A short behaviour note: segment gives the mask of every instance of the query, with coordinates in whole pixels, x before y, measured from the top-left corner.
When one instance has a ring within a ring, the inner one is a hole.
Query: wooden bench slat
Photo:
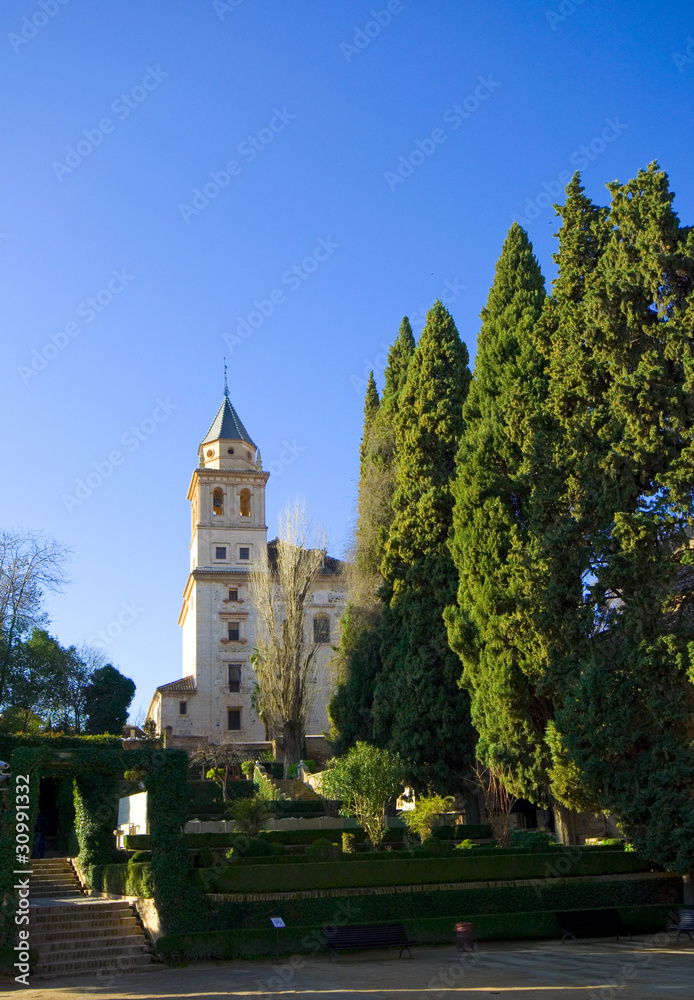
[[[401,958],[403,950],[407,950],[411,958],[410,946],[418,943],[408,937],[402,924],[390,924],[386,925],[350,925],[334,928],[322,927],[325,941],[330,953],[330,959],[334,953],[340,958],[340,950],[358,950],[382,947],[399,947]]]
[[[623,922],[617,910],[609,909],[559,912],[555,914],[562,930],[562,942],[570,937],[576,940],[576,935],[588,935],[615,934],[618,941],[622,934],[626,934],[631,940],[631,934],[628,927]]]

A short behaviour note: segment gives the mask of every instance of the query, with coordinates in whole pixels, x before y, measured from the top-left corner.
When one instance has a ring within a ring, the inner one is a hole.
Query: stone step
[[[30,886],[35,885],[39,887],[52,884],[80,884],[78,879],[71,875],[65,873],[61,873],[57,875],[44,876],[42,875],[30,877],[29,882]]]
[[[31,934],[31,943],[38,947],[43,944],[50,945],[63,942],[74,942],[86,940],[101,941],[112,938],[124,938],[142,934],[141,926],[134,919],[131,925],[107,925],[98,928],[90,927],[77,927],[66,930],[48,930],[39,932],[34,930]]]
[[[46,963],[39,963],[36,968],[36,978],[58,977],[78,973],[91,973],[95,970],[103,969],[107,973],[112,966],[115,973],[128,969],[140,968],[150,966],[152,962],[150,953],[136,956],[124,956],[92,958],[83,960],[75,959]]]
[[[30,895],[32,899],[51,898],[84,898],[82,891],[74,886],[52,886],[50,887],[33,890]]]
[[[90,937],[37,942],[33,937],[30,943],[38,948],[41,961],[47,961],[58,953],[66,957],[75,953],[98,952],[122,949],[127,953],[132,949],[138,951],[142,949],[148,949],[148,944],[138,927],[138,932],[126,935],[111,934],[107,937]]]
[[[36,914],[32,915],[32,921],[36,918],[40,919],[42,915],[47,919],[54,919],[59,916],[88,913],[99,914],[103,917],[108,913],[119,914],[125,914],[132,913],[131,905],[126,900],[107,900],[96,899],[77,904],[73,903],[58,904],[51,908],[38,907]],[[86,901],[90,897],[83,897]]]
[[[31,927],[37,932],[56,930],[77,930],[91,927],[97,929],[109,926],[130,926],[131,920],[136,918],[132,913],[112,914],[101,917],[92,913],[80,915],[64,915],[60,917],[39,920],[35,919],[38,906],[30,912],[31,922]],[[44,909],[51,910],[57,908],[48,904]]]

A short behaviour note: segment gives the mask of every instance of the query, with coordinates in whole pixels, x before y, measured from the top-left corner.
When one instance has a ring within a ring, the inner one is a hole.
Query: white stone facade
[[[265,488],[270,474],[262,471],[259,454],[226,396],[199,453],[199,466],[193,474],[188,493],[192,516],[189,577],[185,588],[179,622],[183,631],[183,678],[157,688],[148,713],[161,733],[168,731],[171,736],[203,737],[211,743],[230,741],[243,743],[264,741],[267,737],[265,727],[250,704],[255,678],[250,660],[254,647],[254,615],[249,590],[249,568],[267,541],[265,518]],[[328,557],[311,596],[307,627],[314,628],[313,619],[319,616],[324,637],[317,654],[315,696],[307,732],[320,735],[328,728],[327,705],[333,689],[329,666],[333,648],[339,641],[339,622],[348,592],[344,565]]]

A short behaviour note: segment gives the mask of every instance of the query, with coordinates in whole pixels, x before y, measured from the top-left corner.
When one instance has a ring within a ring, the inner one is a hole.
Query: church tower
[[[148,712],[160,733],[167,733],[182,746],[199,745],[200,741],[254,744],[266,740],[266,730],[251,702],[255,684],[251,658],[255,645],[255,624],[250,585],[250,567],[268,545],[265,508],[265,487],[270,474],[263,471],[259,452],[231,402],[226,384],[222,403],[198,450],[198,466],[193,473],[187,496],[191,506],[190,567],[179,618],[183,634],[183,678],[157,687]],[[334,686],[329,667],[333,644],[339,643],[339,620],[347,595],[346,566],[326,554],[308,600],[306,628],[311,630],[316,644],[313,706],[309,721],[309,733],[321,734],[328,728],[327,705]]]
[[[178,717],[175,728],[178,733],[207,733],[215,743],[229,733],[242,740],[263,740],[264,727],[251,708],[252,670],[249,659],[253,649],[253,624],[249,595],[249,568],[267,541],[265,518],[265,488],[269,473],[263,472],[259,452],[234,408],[226,388],[223,401],[199,448],[199,467],[194,471],[188,492],[191,509],[190,573],[184,593],[179,623],[183,630],[184,680],[192,678],[190,697],[178,697]]]

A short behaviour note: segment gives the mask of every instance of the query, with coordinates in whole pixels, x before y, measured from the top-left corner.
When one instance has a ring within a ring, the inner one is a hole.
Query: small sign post
[[[276,930],[276,963],[279,964],[279,928],[285,928],[286,925],[281,917],[271,917],[271,922],[273,926]]]

